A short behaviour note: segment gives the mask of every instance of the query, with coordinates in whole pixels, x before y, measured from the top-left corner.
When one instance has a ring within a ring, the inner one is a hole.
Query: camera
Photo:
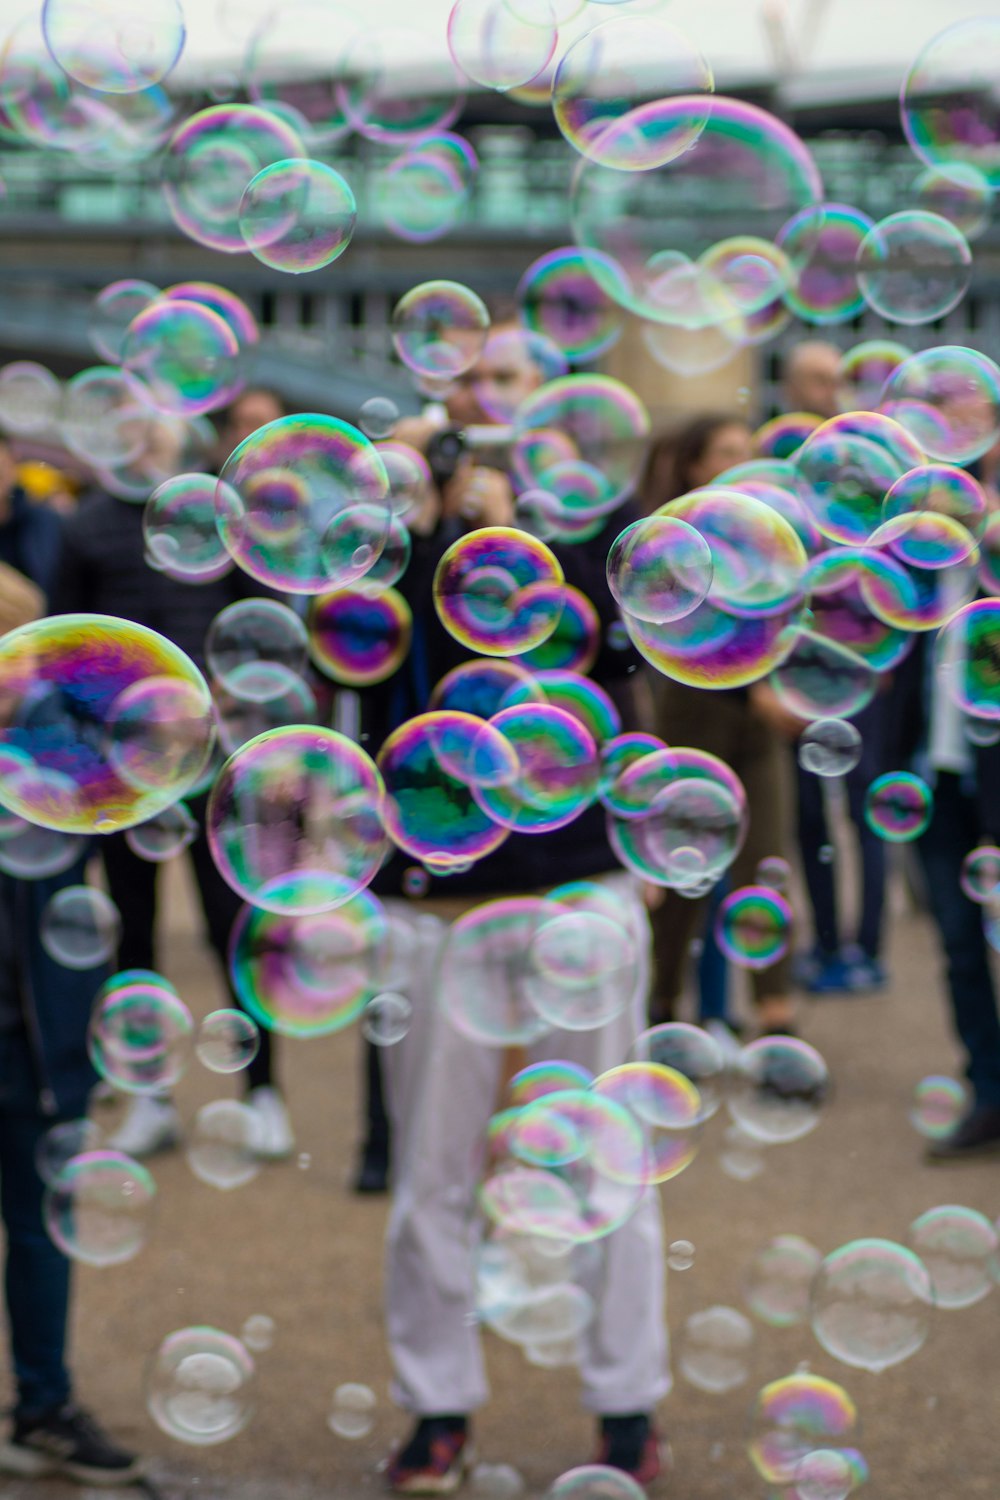
[[[429,440],[425,454],[435,486],[440,490],[453,478],[464,458],[468,456],[475,464],[505,473],[509,472],[509,453],[513,438],[513,430],[506,426],[481,425],[467,427],[449,426],[436,431]]]

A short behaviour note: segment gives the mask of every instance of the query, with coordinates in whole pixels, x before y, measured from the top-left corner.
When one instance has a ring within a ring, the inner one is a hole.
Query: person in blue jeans
[[[964,858],[980,843],[995,843],[1000,835],[1000,745],[974,745],[967,736],[965,716],[947,689],[945,676],[934,670],[935,644],[922,635],[897,676],[895,766],[908,765],[932,786],[934,797],[931,821],[916,845],[925,876],[928,904],[944,954],[953,1028],[965,1054],[965,1071],[972,1095],[968,1110],[951,1132],[927,1145],[927,1159],[934,1163],[1000,1155],[1000,1015],[981,906],[967,898],[960,884]]]
[[[38,937],[40,914],[57,889],[83,880],[82,862],[57,877],[29,881],[0,876],[0,1206],[6,1239],[5,1302],[17,1393],[12,1429],[0,1449],[0,1470],[27,1477],[58,1475],[98,1484],[131,1483],[141,1471],[139,1461],[110,1440],[92,1417],[75,1404],[66,1358],[71,1264],[47,1235],[43,1215],[44,1184],[35,1165],[39,1144],[55,1125],[83,1117],[94,1078],[86,1051],[87,1026],[94,994],[105,973],[101,970],[69,970],[56,963],[43,949]]]
[[[4,1297],[17,1396],[11,1429],[0,1447],[0,1471],[27,1477],[63,1476],[100,1485],[129,1484],[142,1472],[138,1458],[116,1445],[74,1400],[66,1356],[71,1264],[46,1233],[43,1212],[45,1187],[35,1163],[39,1144],[53,1126],[84,1116],[95,1077],[87,1055],[86,1036],[94,994],[105,976],[104,969],[71,970],[55,962],[39,941],[42,912],[57,890],[84,880],[84,857],[60,874],[32,880],[0,875],[0,1208],[6,1244]],[[52,552],[46,546],[51,528],[41,512],[16,506],[3,513],[3,450],[0,446],[0,635],[42,614]],[[34,574],[29,580],[11,561]]]

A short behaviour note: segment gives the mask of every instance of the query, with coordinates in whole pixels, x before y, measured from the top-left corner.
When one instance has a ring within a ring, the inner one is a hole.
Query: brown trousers
[[[661,678],[653,685],[656,733],[670,745],[701,749],[725,761],[741,779],[747,794],[749,825],[746,839],[729,872],[731,890],[755,883],[755,871],[763,858],[785,855],[795,774],[788,746],[753,712],[748,697],[739,692],[702,690]],[[682,990],[691,945],[703,929],[708,898],[690,900],[669,889],[662,904],[651,913],[654,941],[654,975],[650,1010],[655,1021],[670,1020]],[[751,973],[754,1000],[786,994],[790,984],[790,958],[788,954],[772,966]]]

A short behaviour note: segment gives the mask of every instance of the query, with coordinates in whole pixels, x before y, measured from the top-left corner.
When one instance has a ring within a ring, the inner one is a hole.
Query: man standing
[[[798,838],[814,926],[814,948],[799,961],[799,975],[807,991],[816,995],[865,992],[883,987],[887,978],[881,956],[886,876],[885,845],[866,824],[863,808],[866,789],[885,769],[885,744],[890,703],[890,694],[879,692],[852,720],[862,737],[861,759],[842,779],[849,816],[858,841],[861,871],[860,911],[853,941],[845,941],[837,900],[837,882],[823,778],[798,767]],[[784,405],[787,411],[805,411],[828,421],[842,412],[841,352],[831,343],[812,339],[795,346],[788,355],[783,384]]]

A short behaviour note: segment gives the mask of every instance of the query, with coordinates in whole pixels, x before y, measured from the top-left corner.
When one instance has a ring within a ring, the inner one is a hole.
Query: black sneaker
[[[464,1416],[443,1416],[419,1419],[407,1443],[391,1456],[386,1466],[385,1476],[388,1487],[397,1493],[419,1496],[432,1496],[450,1494],[460,1486],[473,1460],[473,1454],[468,1439],[468,1422]]]
[[[668,1443],[659,1435],[650,1417],[644,1413],[624,1416],[606,1416],[601,1418],[597,1453],[594,1460],[595,1465],[613,1468],[623,1471],[641,1485],[648,1486],[672,1469],[672,1457]]]
[[[959,1161],[1000,1155],[1000,1106],[976,1106],[949,1134],[928,1144],[925,1159],[931,1163]]]
[[[389,1173],[388,1151],[386,1147],[375,1146],[369,1143],[364,1146],[360,1156],[358,1168],[352,1184],[353,1191],[358,1195],[383,1194],[388,1191]]]
[[[72,1402],[34,1417],[15,1417],[12,1432],[0,1448],[0,1470],[24,1477],[64,1476],[81,1482],[110,1486],[130,1484],[143,1475],[143,1460],[116,1446],[92,1416]]]

